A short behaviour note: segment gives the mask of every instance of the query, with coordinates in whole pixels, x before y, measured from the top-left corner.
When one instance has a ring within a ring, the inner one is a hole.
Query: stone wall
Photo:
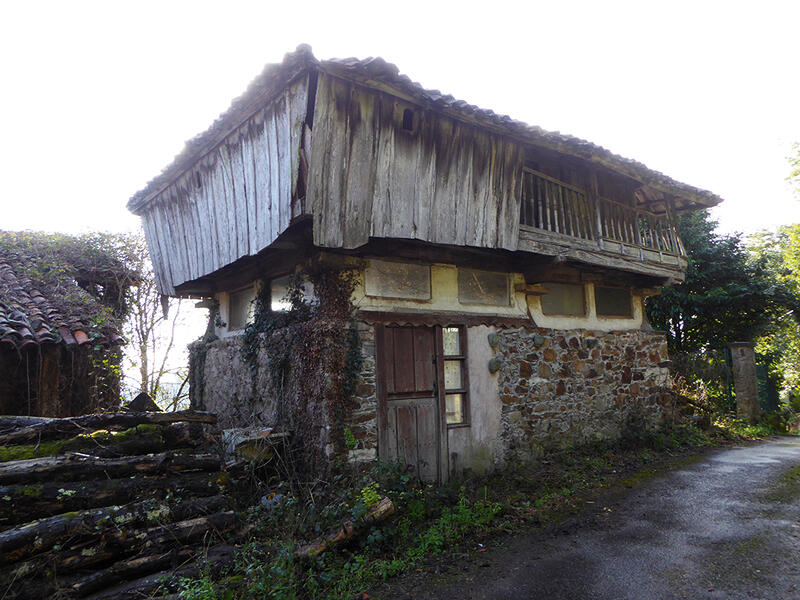
[[[193,408],[210,411],[218,415],[220,427],[224,429],[247,427],[273,427],[277,422],[277,407],[270,391],[266,352],[262,349],[259,353],[256,381],[254,386],[249,363],[242,357],[242,336],[231,336],[208,343],[196,342],[191,349],[191,361],[190,394]],[[202,368],[198,368],[197,361],[203,362]]]
[[[192,346],[191,361],[190,393],[193,408],[211,411],[218,415],[219,423],[223,429],[257,427],[281,427],[281,406],[271,393],[267,352],[262,348],[258,355],[255,386],[249,363],[242,357],[242,336],[229,336],[209,343],[197,342]],[[348,461],[361,462],[377,458],[377,405],[374,327],[359,323],[359,333],[362,355],[362,365],[353,397],[345,406],[340,423],[330,422],[327,427],[325,451],[329,456],[346,449]],[[338,448],[338,432],[332,430],[341,426],[350,430],[356,441],[355,448]],[[284,404],[292,402],[292,392],[288,391]]]
[[[604,332],[540,329],[500,330],[492,341],[500,364],[498,381],[502,406],[501,433],[505,455],[497,459],[526,459],[536,455],[545,447],[562,447],[600,440],[618,439],[629,430],[654,429],[673,418],[672,396],[664,389],[669,379],[667,344],[663,334],[646,331]]]
[[[352,462],[364,462],[376,459],[378,446],[377,433],[377,412],[378,408],[376,380],[376,363],[374,327],[363,323],[359,323],[359,334],[361,343],[362,365],[358,379],[354,396],[349,405],[345,414],[343,426],[349,429],[356,441],[355,448],[348,448],[348,459]]]

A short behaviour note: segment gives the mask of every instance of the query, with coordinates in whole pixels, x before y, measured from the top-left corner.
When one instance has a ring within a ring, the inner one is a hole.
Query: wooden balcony
[[[603,197],[595,196],[576,186],[570,185],[538,172],[525,169],[523,196],[520,215],[520,250],[565,255],[579,260],[651,274],[675,277],[679,271],[681,280],[686,264],[686,252],[674,225],[666,215],[659,215]]]

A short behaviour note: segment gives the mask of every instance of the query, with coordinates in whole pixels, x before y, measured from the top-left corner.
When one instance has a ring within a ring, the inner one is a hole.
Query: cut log
[[[27,460],[38,457],[61,455],[72,452],[103,458],[157,453],[170,449],[193,448],[214,443],[214,437],[203,429],[204,425],[200,423],[179,423],[166,426],[147,424],[141,424],[120,432],[101,430],[68,438],[25,444],[9,445],[0,447],[0,462],[16,460]]]
[[[236,526],[237,520],[233,510],[185,519],[177,522],[137,531],[111,530],[73,547],[63,550],[42,554],[20,563],[15,564],[0,575],[0,583],[4,580],[21,580],[44,572],[55,573],[73,573],[81,569],[106,565],[145,549],[153,552],[180,544],[192,544],[208,540],[209,535],[230,531]],[[193,507],[199,511],[209,508],[222,509],[227,508],[226,500],[221,495]],[[215,503],[207,502],[216,499]]]
[[[219,443],[219,438],[214,434],[219,431],[205,423],[200,423],[190,422],[188,423],[174,423],[162,428],[162,433],[165,445],[169,448],[197,448],[202,446],[215,445]]]
[[[174,505],[151,500],[147,500],[123,506],[114,506],[69,513],[35,521],[19,527],[0,532],[0,564],[9,564],[48,550],[60,542],[97,537],[110,530],[115,530],[124,525],[127,529],[182,520],[195,514],[197,500],[186,500]]]
[[[67,437],[80,433],[84,433],[102,430],[125,429],[145,424],[151,424],[155,425],[182,422],[191,422],[215,424],[217,420],[216,415],[211,413],[194,411],[179,411],[163,413],[109,413],[66,418],[55,418],[33,424],[0,436],[0,446],[5,445],[56,439]]]
[[[220,458],[211,454],[187,455],[169,452],[159,454],[116,458],[99,458],[88,455],[74,454],[63,456],[38,458],[4,463],[0,463],[0,485],[8,485],[62,480],[81,481],[101,477],[117,478],[135,475],[152,475],[170,473],[221,470]]]
[[[118,562],[107,568],[93,573],[70,586],[71,591],[78,597],[82,597],[96,591],[106,588],[123,581],[171,568],[182,566],[192,559],[197,552],[199,548],[178,548],[166,552],[144,556],[138,556]]]
[[[342,544],[360,534],[370,526],[387,518],[395,512],[395,508],[392,502],[388,497],[384,497],[377,505],[373,507],[361,518],[355,521],[345,521],[336,529],[327,534],[316,539],[311,543],[297,549],[294,554],[299,558],[313,558],[326,550]]]
[[[26,522],[51,515],[113,505],[123,505],[135,500],[143,500],[151,498],[163,498],[169,493],[186,495],[192,497],[212,496],[219,493],[218,481],[221,474],[191,473],[167,477],[150,477],[146,476],[117,479],[99,479],[94,481],[38,483],[0,487],[0,527]]]
[[[19,429],[51,420],[49,417],[24,416],[0,416],[0,435],[12,432]]]
[[[150,598],[155,590],[169,581],[179,577],[197,577],[201,571],[201,564],[194,563],[176,569],[152,574],[133,581],[124,582],[96,593],[88,597],[88,600],[142,600],[142,598]],[[238,548],[232,545],[219,545],[208,549],[202,561],[206,564],[209,571],[212,575],[219,572],[222,568],[232,563]]]

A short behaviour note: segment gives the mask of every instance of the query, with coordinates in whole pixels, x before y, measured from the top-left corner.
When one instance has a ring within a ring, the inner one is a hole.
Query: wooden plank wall
[[[399,98],[320,72],[316,96],[308,195],[314,218],[314,241],[319,247],[356,248],[366,243],[369,237],[415,239],[435,243],[516,250],[519,232],[519,202],[524,151],[519,144],[460,122],[411,105]],[[406,108],[414,109],[414,131],[402,129],[402,115]]]
[[[291,218],[304,210],[298,206],[297,189],[299,153],[306,116],[309,78],[305,75],[286,88],[280,96],[245,122],[207,154],[193,167],[160,193],[143,213],[143,223],[160,292],[174,296],[176,286],[209,274],[245,256],[255,254],[268,246],[289,226]]]

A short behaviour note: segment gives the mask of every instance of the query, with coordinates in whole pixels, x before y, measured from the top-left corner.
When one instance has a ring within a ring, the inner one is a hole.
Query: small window
[[[414,112],[410,109],[404,109],[403,113],[402,124],[402,128],[407,131],[413,131],[414,127]]]
[[[430,267],[426,265],[393,262],[377,260],[370,260],[365,272],[365,292],[367,296],[390,298],[418,300],[430,300],[431,296]]]
[[[621,317],[632,318],[632,301],[630,291],[626,289],[595,286],[595,303],[597,315],[603,317]]]
[[[580,284],[546,283],[545,286],[548,290],[547,294],[541,296],[542,313],[546,315],[569,316],[585,316],[586,312],[586,308],[584,292],[584,286]]]
[[[271,310],[277,312],[286,311],[290,310],[292,306],[288,297],[289,293],[289,288],[293,275],[287,275],[282,277],[270,280],[270,290]],[[304,303],[311,304],[314,302],[314,293],[313,284],[305,280],[302,286],[303,298]]]
[[[244,329],[248,321],[252,320],[254,313],[254,305],[255,293],[253,285],[248,287],[234,292],[229,293],[228,320],[228,330],[235,330]]]
[[[467,394],[468,388],[466,366],[466,354],[465,331],[461,326],[442,327],[443,368],[445,399],[446,425],[461,425],[468,423],[467,402]]]
[[[509,276],[505,273],[492,272],[467,269],[458,269],[458,289],[459,301],[464,304],[472,304],[502,306],[508,306],[510,302],[509,287]]]

